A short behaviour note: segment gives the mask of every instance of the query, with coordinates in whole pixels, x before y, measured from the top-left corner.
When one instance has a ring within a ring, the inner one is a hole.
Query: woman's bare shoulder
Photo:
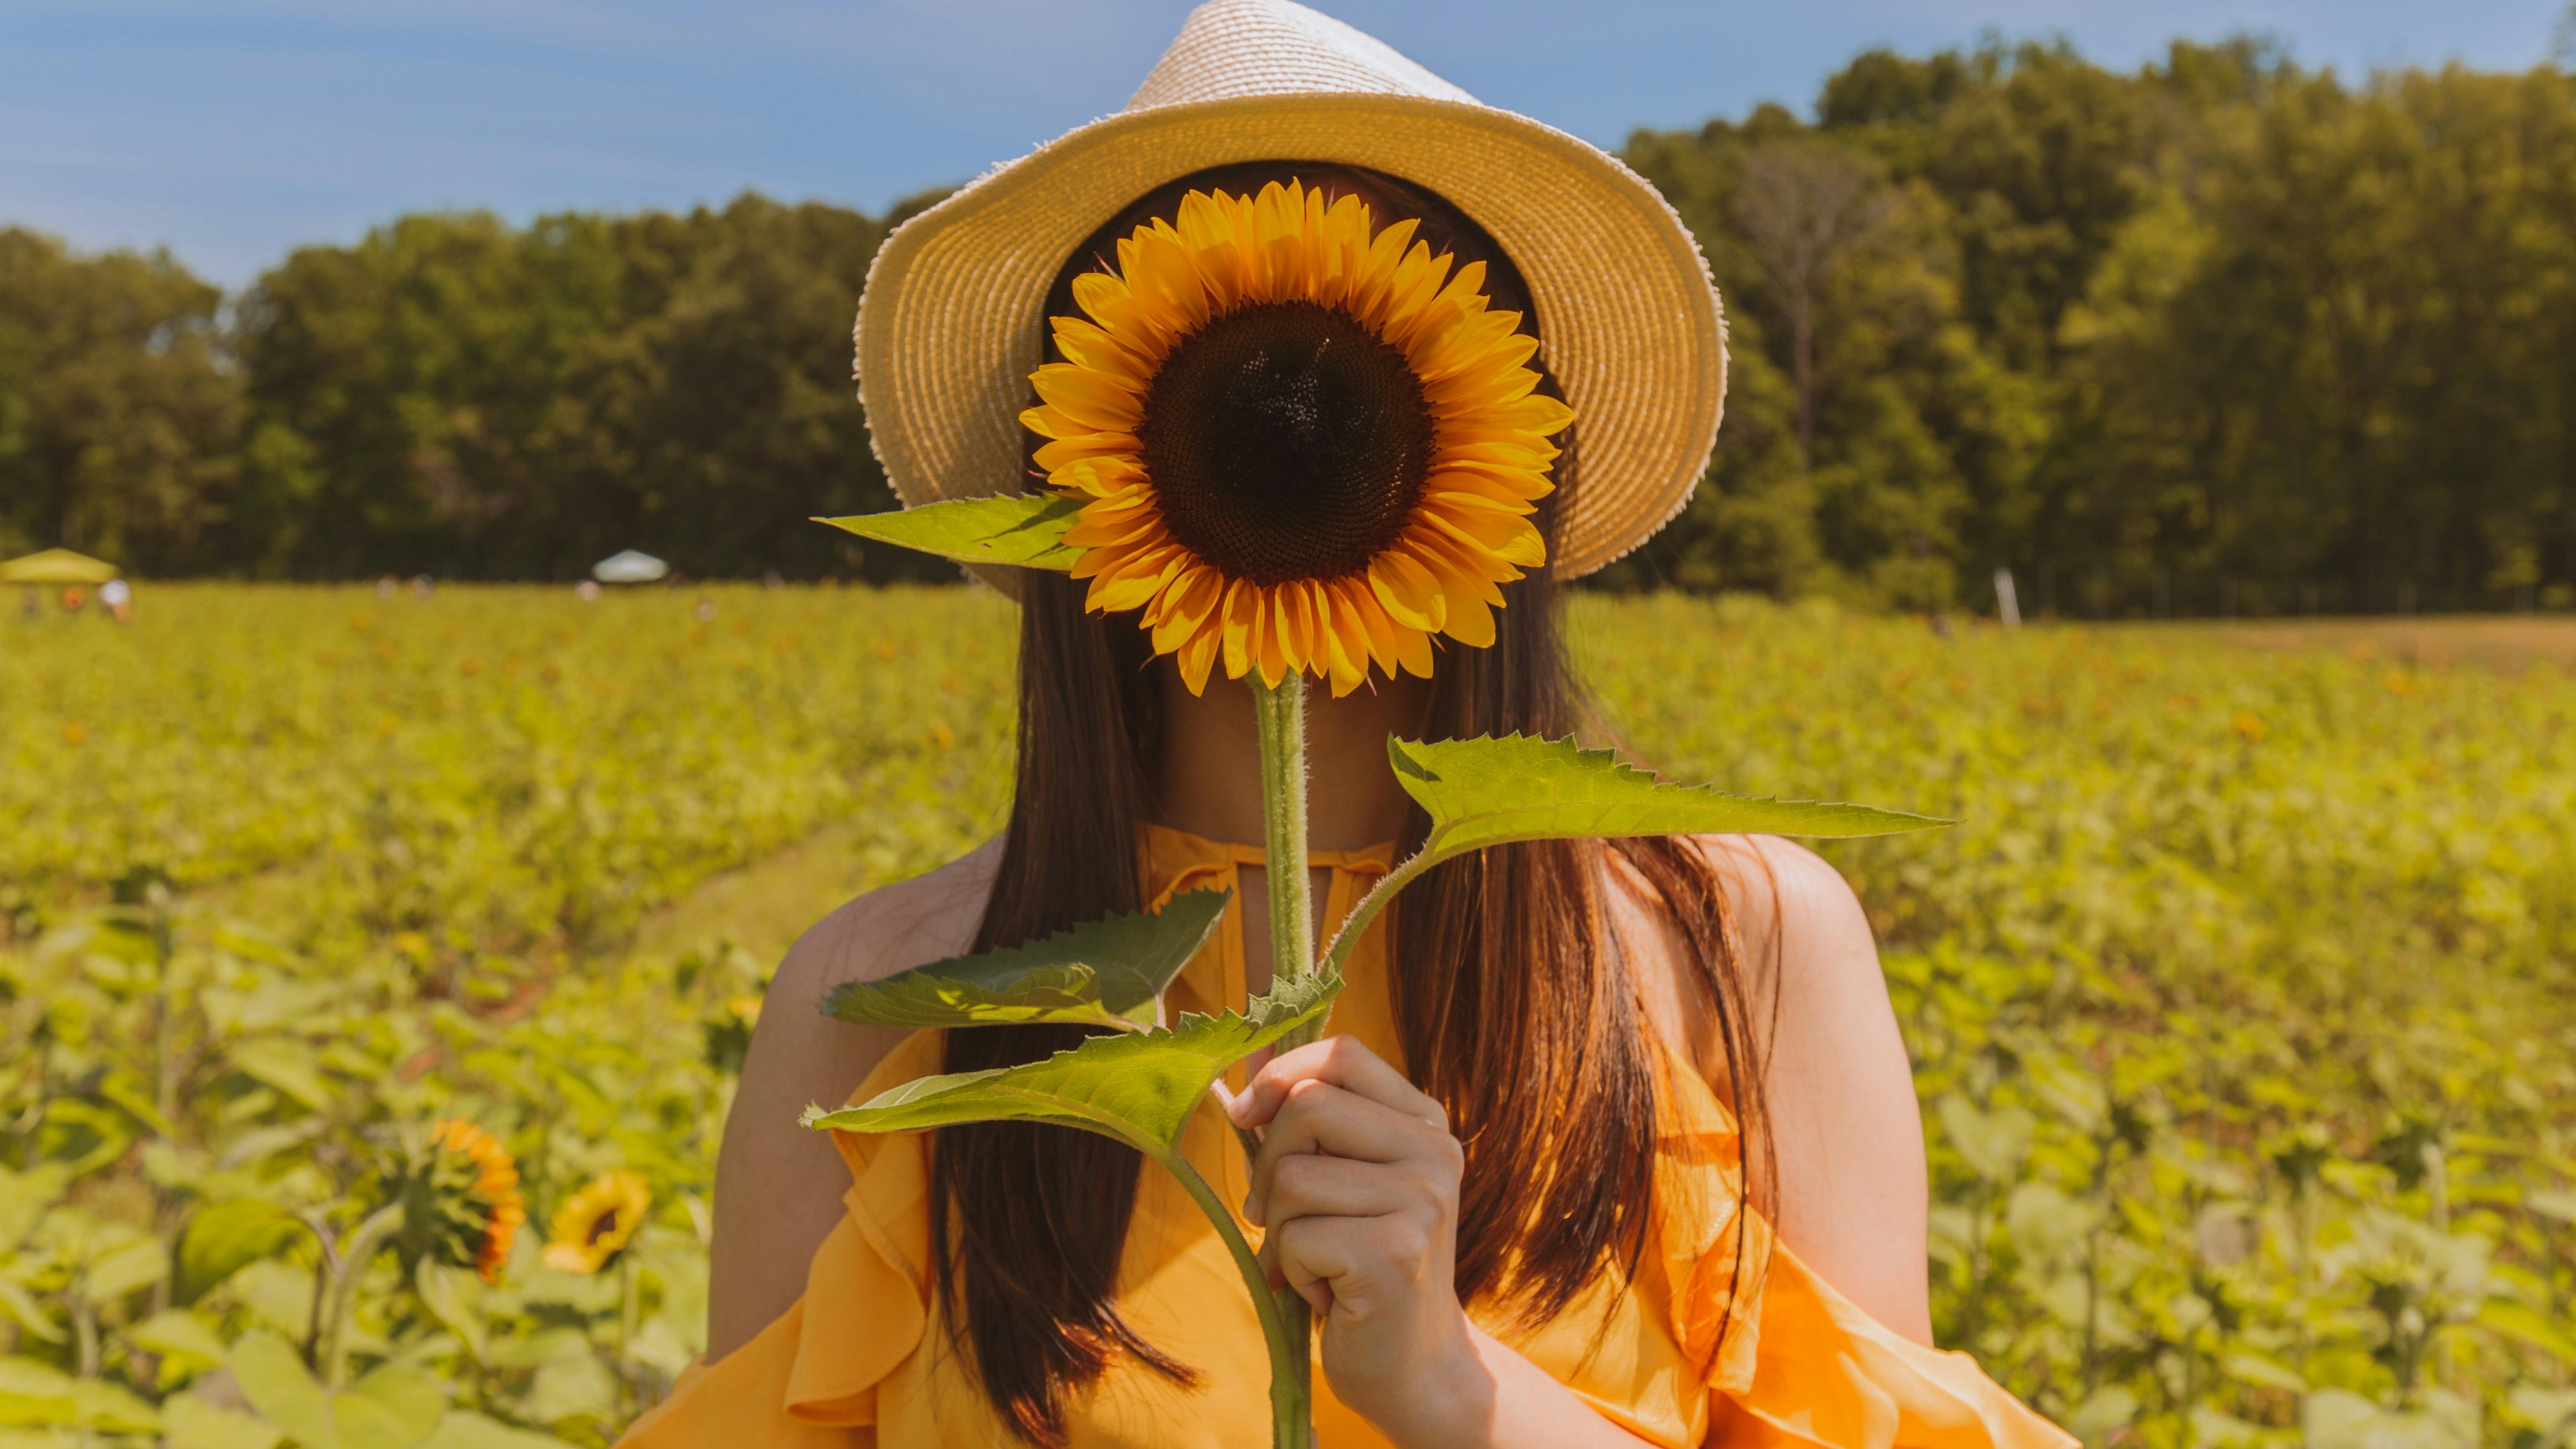
[[[971,945],[999,865],[1001,842],[998,836],[965,855],[921,875],[870,891],[841,905],[810,928],[790,947],[769,990],[773,1000],[784,985],[816,993],[853,980],[876,980],[928,962],[964,953]]]
[[[1864,948],[1873,979],[1877,964],[1868,920],[1856,894],[1839,870],[1812,849],[1786,838],[1763,835],[1704,835],[1690,838],[1717,870],[1728,895],[1742,944],[1758,979],[1784,963],[1788,955],[1852,964],[1856,948]],[[1766,980],[1759,983],[1769,990],[1782,983]]]
[[[717,1172],[708,1356],[716,1359],[746,1341],[796,1300],[810,1256],[840,1217],[848,1171],[826,1137],[798,1125],[806,1104],[843,1102],[905,1037],[899,1030],[839,1022],[816,1009],[827,991],[850,980],[874,980],[969,949],[998,865],[999,847],[995,841],[927,874],[864,894],[832,912],[791,946],[769,987],[727,1125]]]
[[[1926,1252],[1928,1177],[1910,1063],[1866,911],[1852,887],[1831,863],[1801,844],[1770,836],[1706,836],[1696,840],[1726,883],[1740,938],[1778,1173],[1778,1222],[1784,1240],[1814,1269],[1886,1325],[1921,1342],[1929,1342]]]

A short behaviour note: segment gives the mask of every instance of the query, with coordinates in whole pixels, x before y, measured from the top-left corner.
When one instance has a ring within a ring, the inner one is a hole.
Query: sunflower
[[[1338,697],[1378,672],[1430,675],[1436,635],[1475,647],[1492,643],[1499,587],[1544,562],[1544,543],[1532,520],[1572,413],[1526,365],[1538,346],[1515,312],[1490,308],[1482,261],[1459,266],[1416,239],[1413,218],[1377,228],[1369,206],[1291,182],[1248,196],[1198,191],[1116,244],[1117,266],[1077,276],[1072,294],[1086,316],[1050,319],[1060,357],[1031,376],[1041,404],[1022,413],[1050,485],[1087,500],[1067,536],[1092,612],[1140,611],[1156,654],[1173,654],[1194,694],[1216,667],[1275,686],[1292,671],[1327,678]]]
[[[549,1240],[542,1256],[545,1266],[562,1271],[585,1274],[595,1272],[623,1250],[639,1226],[650,1203],[650,1188],[642,1177],[628,1170],[601,1174],[564,1203],[553,1215]]]
[[[515,1162],[496,1137],[476,1124],[458,1118],[437,1122],[431,1134],[431,1160],[422,1176],[432,1212],[456,1256],[467,1258],[487,1283],[495,1280],[526,1217]]]

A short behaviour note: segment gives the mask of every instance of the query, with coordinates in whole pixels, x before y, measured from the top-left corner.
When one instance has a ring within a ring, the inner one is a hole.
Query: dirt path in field
[[[801,933],[830,911],[860,892],[868,882],[867,867],[853,852],[853,830],[832,825],[802,841],[746,865],[702,880],[676,901],[649,915],[622,949],[629,958],[672,957],[727,935],[758,959],[773,966]]]
[[[2259,650],[2358,653],[2411,665],[2471,664],[2512,670],[2540,662],[2576,668],[2576,619],[2565,616],[2487,616],[2355,618],[2205,622],[2145,626],[2192,633],[2217,641]]]

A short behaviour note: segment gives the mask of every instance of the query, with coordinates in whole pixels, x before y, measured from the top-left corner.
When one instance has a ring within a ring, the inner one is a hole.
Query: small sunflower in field
[[[1482,261],[1460,266],[1415,238],[1417,219],[1379,226],[1366,203],[1290,182],[1247,196],[1193,190],[1175,210],[1116,241],[1117,266],[1076,277],[1072,294],[1086,316],[1050,319],[1060,356],[1031,377],[1042,404],[1023,413],[1050,485],[1087,501],[1066,539],[1093,612],[1140,611],[1156,652],[1174,656],[1194,693],[1221,662],[1229,678],[1314,674],[1345,695],[1377,671],[1430,675],[1435,634],[1475,647],[1492,643],[1500,587],[1546,559],[1535,514],[1572,413],[1526,364],[1539,346],[1516,312],[1490,308]]]
[[[650,1187],[641,1176],[630,1171],[614,1171],[598,1176],[563,1203],[552,1217],[549,1239],[542,1258],[546,1267],[582,1275],[598,1271],[626,1247],[650,1208]]]

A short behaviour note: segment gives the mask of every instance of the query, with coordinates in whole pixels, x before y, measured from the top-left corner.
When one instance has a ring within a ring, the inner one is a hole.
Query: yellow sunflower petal
[[[1393,222],[1371,239],[1367,252],[1360,264],[1360,281],[1354,286],[1346,306],[1353,316],[1382,332],[1386,314],[1385,307],[1397,267],[1418,224],[1418,219],[1407,218]]]
[[[1504,428],[1542,437],[1550,436],[1562,430],[1574,420],[1571,407],[1558,399],[1541,394],[1531,394],[1505,406],[1493,409],[1478,420],[1485,425]]]
[[[1305,672],[1316,658],[1314,608],[1308,581],[1294,580],[1275,588],[1272,595],[1276,629],[1284,669]]]
[[[1382,309],[1381,335],[1402,346],[1400,339],[1410,335],[1420,326],[1423,311],[1434,301],[1452,260],[1449,253],[1434,254],[1426,243],[1416,243],[1397,271]]]
[[[1068,363],[1044,364],[1032,374],[1032,385],[1045,403],[1064,416],[1098,431],[1132,432],[1143,419],[1142,397],[1103,375]]]
[[[1539,339],[1517,330],[1519,313],[1486,311],[1435,337],[1424,339],[1408,352],[1408,362],[1428,390],[1463,374],[1492,368],[1498,371],[1521,369],[1537,351]]]
[[[1144,490],[1145,476],[1142,467],[1130,456],[1111,453],[1077,458],[1050,472],[1048,481],[1053,486],[1105,500]]]
[[[1145,232],[1139,236],[1129,274],[1130,287],[1140,303],[1157,316],[1175,335],[1185,335],[1204,323],[1208,314],[1207,296],[1196,264],[1176,233],[1165,230]]]
[[[1070,438],[1057,438],[1039,447],[1034,456],[1035,466],[1051,474],[1078,459],[1092,457],[1137,457],[1141,452],[1141,441],[1131,434],[1119,433],[1084,432]],[[1023,414],[1023,426],[1028,425],[1028,414]],[[1032,414],[1043,410],[1031,409]]]
[[[1537,500],[1552,489],[1544,478],[1506,478],[1468,469],[1454,468],[1436,474],[1425,483],[1424,500],[1467,499],[1519,514],[1535,512]]]
[[[1212,568],[1196,563],[1188,566],[1157,601],[1161,617],[1152,623],[1153,647],[1157,653],[1173,653],[1188,642],[1208,632],[1208,627],[1225,595],[1224,579]]]
[[[1497,636],[1491,608],[1482,599],[1462,598],[1453,602],[1443,631],[1446,635],[1472,647],[1490,647]]]
[[[1156,364],[1132,352],[1103,329],[1083,319],[1060,317],[1052,319],[1054,339],[1059,353],[1072,365],[1109,376],[1127,389],[1140,394],[1149,386]]]
[[[1410,628],[1434,632],[1441,627],[1443,605],[1439,579],[1418,561],[1397,550],[1388,550],[1371,559],[1367,574],[1376,599],[1395,623]]]
[[[1477,507],[1467,500],[1446,500],[1419,510],[1417,518],[1451,534],[1453,538],[1485,550],[1501,560],[1524,567],[1535,567],[1544,562],[1544,545],[1537,529],[1522,515]]]
[[[1108,273],[1092,272],[1075,277],[1072,289],[1076,303],[1101,327],[1140,352],[1159,359],[1177,335],[1160,320],[1155,312],[1139,302],[1125,282]]]
[[[1362,644],[1368,656],[1379,667],[1392,673],[1397,665],[1396,627],[1376,600],[1365,577],[1334,580],[1337,617],[1355,620],[1361,631]]]
[[[1178,647],[1177,660],[1185,685],[1194,696],[1203,695],[1205,683],[1219,654],[1221,646],[1221,631],[1211,621],[1204,622],[1199,630]]]
[[[1255,648],[1251,635],[1258,621],[1258,588],[1247,580],[1237,579],[1229,581],[1222,609],[1222,650],[1226,672],[1229,678],[1243,678],[1252,665]]]
[[[1087,509],[1063,535],[1064,546],[1079,549],[1095,549],[1163,539],[1167,533],[1160,515],[1150,510],[1126,509],[1113,512],[1095,521]]]
[[[1438,442],[1435,467],[1449,463],[1495,463],[1507,466],[1543,469],[1561,454],[1561,449],[1546,438],[1522,434],[1501,434],[1471,438],[1450,436],[1454,429],[1443,429]]]
[[[1094,578],[1086,596],[1086,609],[1095,612],[1125,612],[1145,605],[1188,561],[1190,556],[1174,544],[1140,551],[1117,567]]]
[[[1425,631],[1399,627],[1397,635],[1397,658],[1401,668],[1417,677],[1427,679],[1432,677],[1435,655],[1430,634]]]
[[[1023,410],[1018,419],[1023,427],[1043,437],[1058,440],[1086,439],[1097,435],[1100,430],[1078,422],[1051,406],[1042,405]]]
[[[1347,696],[1367,680],[1368,658],[1365,630],[1354,612],[1349,610],[1336,590],[1319,586],[1316,599],[1323,672],[1328,679],[1335,698]]]
[[[1404,553],[1436,577],[1444,606],[1453,611],[1471,598],[1499,608],[1505,601],[1498,584],[1522,577],[1520,571],[1506,562],[1490,557],[1476,558],[1484,551],[1452,540],[1438,529],[1410,531],[1391,552]],[[1439,628],[1448,629],[1446,617]]]

